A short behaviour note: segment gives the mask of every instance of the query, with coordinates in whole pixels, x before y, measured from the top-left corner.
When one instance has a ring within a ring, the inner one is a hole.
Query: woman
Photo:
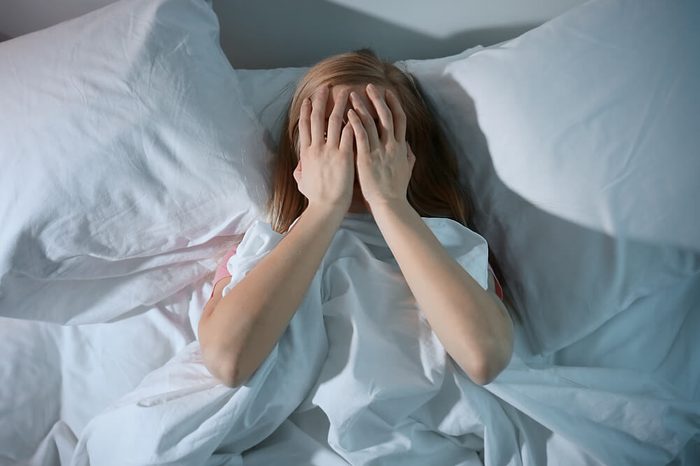
[[[221,291],[229,282],[224,273],[217,273],[214,291],[204,310],[198,329],[203,358],[209,372],[233,388],[245,382],[265,360],[297,310],[337,229],[347,213],[371,214],[390,248],[413,295],[445,349],[475,383],[488,384],[507,366],[512,353],[513,325],[497,280],[490,279],[489,290],[484,290],[445,250],[420,217],[449,217],[467,226],[470,213],[458,181],[457,162],[411,76],[377,57],[370,49],[330,56],[313,66],[297,85],[287,115],[273,169],[273,189],[268,208],[271,224],[278,233],[285,233],[283,240],[222,298]],[[222,267],[235,251],[235,247],[224,259]]]

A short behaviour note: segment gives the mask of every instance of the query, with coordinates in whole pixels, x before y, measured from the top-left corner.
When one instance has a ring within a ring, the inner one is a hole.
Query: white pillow
[[[590,1],[516,38],[488,47],[474,47],[454,56],[430,60],[407,60],[396,63],[416,76],[458,153],[463,181],[471,187],[476,211],[475,224],[496,254],[524,320],[516,344],[520,355],[547,356],[578,341],[577,362],[599,364],[606,350],[613,354],[614,338],[608,341],[610,348],[583,351],[598,328],[623,310],[640,315],[667,301],[667,312],[682,310],[678,303],[700,301],[700,275],[698,269],[700,218],[693,200],[700,199],[700,160],[694,147],[698,128],[697,105],[700,101],[698,61],[693,59],[698,43],[698,31],[688,18],[697,17],[698,5],[688,1],[662,5],[652,0]],[[274,149],[283,111],[298,79],[309,68],[284,68],[268,70],[237,70],[247,103],[268,130],[269,148]]]
[[[243,102],[265,129],[265,140],[270,151],[274,151],[278,143],[282,124],[296,85],[299,79],[308,71],[310,67],[287,67],[271,69],[237,69],[236,74],[242,90]],[[441,72],[447,64],[468,56],[484,47],[476,46],[454,55],[432,59],[396,61],[397,65],[419,76],[430,73]]]
[[[504,44],[489,47],[449,64],[444,71],[420,77],[446,125],[451,140],[462,152],[462,174],[476,192],[477,226],[503,264],[503,271],[525,316],[524,327],[532,352],[545,355],[579,342],[568,364],[601,364],[587,355],[600,354],[586,337],[622,311],[639,315],[655,310],[668,315],[684,311],[683,302],[700,302],[700,218],[696,202],[700,197],[700,158],[697,151],[698,109],[700,102],[700,62],[697,57],[700,33],[692,19],[700,17],[700,5],[689,1],[659,3],[653,0],[590,1]],[[610,353],[619,351],[619,342],[608,341]]]
[[[259,217],[268,192],[265,166],[270,155],[263,145],[260,125],[240,104],[240,89],[233,70],[219,47],[219,20],[206,0],[121,0],[83,16],[0,44],[0,167],[0,315],[70,324],[105,322],[140,312],[211,272],[227,247]]]

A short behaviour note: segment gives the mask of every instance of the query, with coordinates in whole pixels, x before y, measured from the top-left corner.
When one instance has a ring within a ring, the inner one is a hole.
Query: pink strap
[[[495,292],[498,297],[502,300],[504,299],[504,296],[502,287],[495,275],[495,274],[489,264],[489,271],[491,274],[494,280],[495,286]]]
[[[215,287],[218,281],[231,275],[228,271],[227,266],[229,259],[235,254],[237,250],[238,244],[235,244],[227,253],[222,259],[217,267],[213,281]],[[213,295],[213,287],[210,299]]]

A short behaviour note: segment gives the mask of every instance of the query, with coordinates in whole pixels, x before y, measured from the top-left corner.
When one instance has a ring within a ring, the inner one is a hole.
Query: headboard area
[[[584,0],[497,0],[486,2],[475,0],[438,0],[427,2],[420,0],[389,0],[378,2],[370,0],[257,0],[205,0],[213,5],[220,22],[222,48],[234,67],[256,69],[309,65],[328,55],[368,46],[389,60],[433,58],[455,54],[475,45],[487,46],[513,38],[584,2]],[[109,4],[115,0],[57,0],[47,3],[41,0],[4,0],[0,8],[0,41],[42,29],[79,16]]]

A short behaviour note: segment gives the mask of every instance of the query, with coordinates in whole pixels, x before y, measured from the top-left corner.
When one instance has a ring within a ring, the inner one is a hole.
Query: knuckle
[[[347,92],[346,92],[339,94],[338,98],[334,100],[334,109],[338,109],[342,111],[343,107],[344,108],[347,101]]]
[[[319,92],[317,93],[312,97],[311,106],[312,113],[316,112],[321,109],[320,108],[322,103],[323,103],[323,99]]]
[[[366,114],[366,108],[362,105],[358,105],[360,104],[353,106],[355,113],[361,117]]]

